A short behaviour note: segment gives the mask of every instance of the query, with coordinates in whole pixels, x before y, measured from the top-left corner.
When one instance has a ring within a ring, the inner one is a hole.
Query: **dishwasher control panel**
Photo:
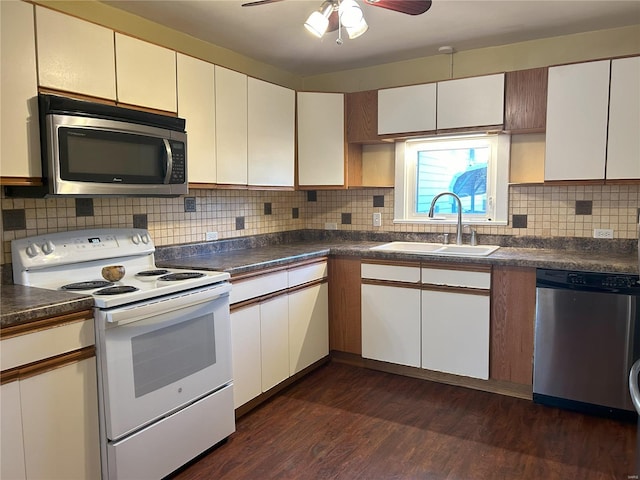
[[[636,295],[640,295],[640,284],[638,275],[603,273],[581,272],[573,271],[557,270],[537,269],[537,286],[544,288],[560,288],[577,289],[589,291],[602,291],[616,293],[622,293]]]

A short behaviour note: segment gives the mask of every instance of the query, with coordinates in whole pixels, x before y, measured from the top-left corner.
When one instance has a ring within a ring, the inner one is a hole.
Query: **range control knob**
[[[146,233],[141,236],[141,239],[144,244],[148,244],[150,242],[150,238],[148,234],[147,235]]]
[[[132,242],[136,245],[137,245],[141,242],[141,238],[139,234],[134,234],[131,238]]]
[[[55,250],[55,246],[51,240],[47,241],[41,247],[43,252],[47,255],[51,254]]]
[[[30,244],[26,249],[26,253],[28,257],[32,258],[37,256],[38,255],[42,252],[39,246],[35,244]]]

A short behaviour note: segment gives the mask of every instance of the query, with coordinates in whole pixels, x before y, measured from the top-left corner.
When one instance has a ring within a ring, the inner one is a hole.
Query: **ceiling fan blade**
[[[431,6],[433,0],[366,0],[367,4],[403,13],[411,15],[419,15],[426,12]]]
[[[255,6],[273,3],[279,2],[284,0],[258,0],[246,3],[245,3],[241,5],[242,7]]]

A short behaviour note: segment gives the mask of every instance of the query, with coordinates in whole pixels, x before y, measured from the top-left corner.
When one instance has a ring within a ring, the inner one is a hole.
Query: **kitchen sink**
[[[370,250],[417,254],[449,255],[466,256],[487,256],[499,249],[499,246],[491,245],[446,245],[438,243],[414,242],[392,242],[385,244],[374,247]]]

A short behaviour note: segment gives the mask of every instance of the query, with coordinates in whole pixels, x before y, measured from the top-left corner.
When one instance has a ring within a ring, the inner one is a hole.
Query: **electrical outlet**
[[[337,223],[330,222],[326,222],[328,223],[325,223],[325,229],[328,230],[337,230]]]
[[[376,227],[380,227],[382,226],[382,222],[381,213],[377,212],[378,213],[373,213],[373,226]]]
[[[211,241],[218,240],[218,232],[212,232],[210,231],[205,233],[205,240],[207,241]]]
[[[613,239],[614,237],[613,233],[613,229],[594,229],[593,233],[593,237],[595,238],[602,239]]]

